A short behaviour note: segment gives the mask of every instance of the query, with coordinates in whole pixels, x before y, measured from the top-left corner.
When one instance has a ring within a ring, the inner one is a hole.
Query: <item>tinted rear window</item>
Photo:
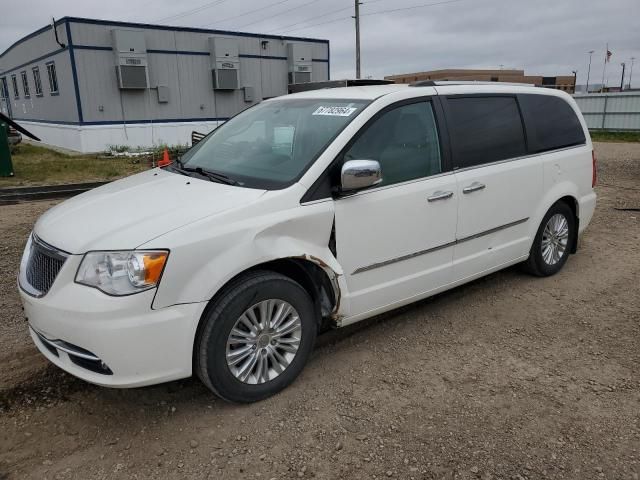
[[[454,168],[461,168],[484,164],[525,155],[526,149],[524,132],[521,117],[515,97],[493,97],[448,97],[448,118],[453,154]]]
[[[520,95],[519,100],[526,123],[530,150],[534,153],[586,143],[583,129],[577,116],[573,109],[564,99],[553,96],[529,94],[531,95]]]

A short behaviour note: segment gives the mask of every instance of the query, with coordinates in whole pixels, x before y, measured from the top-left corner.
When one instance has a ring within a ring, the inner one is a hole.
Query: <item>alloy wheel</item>
[[[549,218],[543,232],[541,246],[543,260],[549,265],[554,265],[558,263],[565,254],[567,248],[569,236],[569,225],[567,220],[564,215],[557,213]]]
[[[248,308],[236,321],[228,337],[226,347],[226,358],[228,367],[235,378],[244,383],[251,384],[262,384],[272,380],[281,374],[291,364],[299,349],[302,332],[302,324],[298,313],[292,305],[285,301],[276,299],[269,299],[260,302]]]

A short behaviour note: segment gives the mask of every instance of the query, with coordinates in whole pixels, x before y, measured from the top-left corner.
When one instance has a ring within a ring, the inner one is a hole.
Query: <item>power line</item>
[[[201,25],[201,27],[210,26],[230,20],[242,17],[248,15],[270,8],[287,2],[292,0],[281,0],[275,3],[271,3],[263,7],[256,9],[237,15],[218,20],[212,23],[208,24]]]
[[[466,0],[447,0],[428,4],[416,5],[412,6],[380,11],[360,14],[360,16],[368,16],[395,12],[440,5],[444,4],[460,2]],[[341,18],[319,23],[304,26],[284,31],[279,33],[288,33],[307,28],[312,28],[318,26],[334,23],[341,21],[350,20],[350,18],[344,17]],[[374,3],[373,2],[366,2],[368,3]],[[353,7],[347,7],[350,9]]]
[[[352,8],[350,5],[349,7],[343,8],[333,11],[327,13],[322,15],[314,16],[310,18],[282,27],[276,28],[268,31],[265,33],[269,33],[286,29],[290,27],[302,24],[307,22],[311,20],[315,20],[321,18],[326,17],[335,13],[341,12],[347,10],[351,10]],[[320,25],[324,23],[323,21]]]
[[[281,27],[267,31],[266,33],[269,33],[282,30],[314,20],[325,17],[344,11],[348,10],[352,10],[353,6],[342,8],[335,10],[329,12],[322,15],[314,15],[314,16],[298,22]],[[344,18],[337,19],[327,22],[323,22],[315,25],[321,25],[338,21],[344,20]],[[386,0],[371,0],[364,3],[366,5]],[[301,28],[306,28],[305,26]],[[298,28],[294,30],[299,30]]]
[[[418,8],[423,8],[427,7],[440,5],[460,2],[466,0],[446,0],[444,1],[419,5],[410,6],[374,12],[362,14],[361,16],[367,16],[380,14],[387,13],[392,13],[394,12],[410,10]]]
[[[248,26],[268,20],[272,18],[280,16],[284,14],[289,14],[291,11],[296,10],[314,3],[317,3],[317,0],[312,0],[308,2],[300,5],[296,7],[288,9],[286,12],[280,12],[274,15],[266,17],[260,19],[247,24],[241,25],[235,28],[244,28]]]
[[[180,13],[165,17],[155,21],[155,22],[159,22],[158,23],[181,18],[191,15],[195,13],[198,13],[209,8],[225,2],[227,0],[217,0],[212,2],[211,2],[189,10]]]
[[[287,33],[296,31],[301,30],[307,28],[312,28],[318,26],[334,23],[340,22],[341,21],[352,20],[352,18],[350,17],[342,17],[342,18],[331,20],[324,22],[319,23],[305,26],[289,30],[283,31],[285,32],[278,32],[281,33]],[[348,8],[351,9],[352,7]]]

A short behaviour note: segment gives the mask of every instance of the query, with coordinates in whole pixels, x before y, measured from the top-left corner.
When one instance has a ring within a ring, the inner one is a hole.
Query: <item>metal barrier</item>
[[[578,94],[573,96],[579,107],[584,117],[589,129],[598,130],[635,131],[640,131],[640,92],[629,92]]]

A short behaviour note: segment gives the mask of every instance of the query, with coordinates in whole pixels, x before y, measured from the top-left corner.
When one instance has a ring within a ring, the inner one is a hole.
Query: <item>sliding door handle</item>
[[[432,202],[440,200],[445,200],[450,198],[454,195],[452,191],[442,192],[444,191],[437,191],[432,195],[427,198],[428,202]]]
[[[463,193],[466,194],[485,189],[487,185],[477,182],[473,182],[472,184],[468,186],[463,188]]]

